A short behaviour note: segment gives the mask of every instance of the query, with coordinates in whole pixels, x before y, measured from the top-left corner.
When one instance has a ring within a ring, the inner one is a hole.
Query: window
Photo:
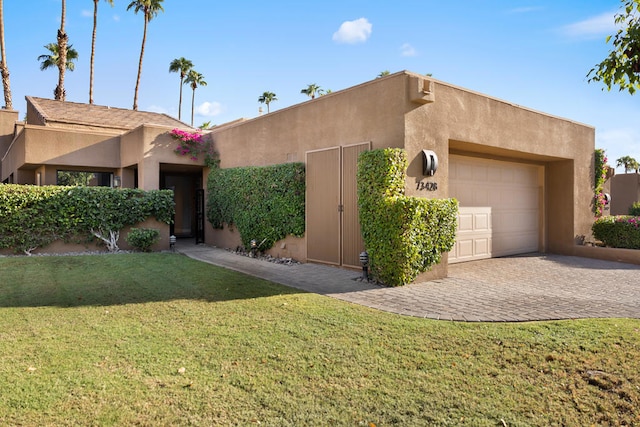
[[[111,187],[113,182],[113,174],[109,172],[99,172],[79,171],[57,170],[57,185],[70,186],[102,186]]]

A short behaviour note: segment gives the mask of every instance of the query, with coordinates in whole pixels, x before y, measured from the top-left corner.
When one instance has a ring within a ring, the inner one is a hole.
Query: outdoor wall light
[[[609,193],[604,193],[604,199],[605,205],[609,205],[611,202],[611,197]]]
[[[119,188],[121,185],[121,176],[114,176],[113,179],[113,187],[115,188]]]
[[[362,265],[363,269],[363,275],[361,279],[362,280],[364,280],[369,281],[368,274],[369,257],[367,252],[365,251],[364,251],[359,254],[359,260]]]
[[[435,152],[430,150],[422,150],[423,162],[423,176],[433,176],[438,168],[438,160],[437,156]]]

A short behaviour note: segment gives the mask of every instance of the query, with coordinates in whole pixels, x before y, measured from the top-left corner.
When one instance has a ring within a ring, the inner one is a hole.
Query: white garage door
[[[542,166],[498,161],[451,155],[449,169],[450,195],[458,200],[462,209],[459,216],[458,244],[450,254],[450,262],[457,262],[469,260],[518,254],[538,251],[540,238],[540,206],[542,183]],[[481,221],[486,217],[487,207],[491,224]],[[487,232],[490,239],[487,243]]]

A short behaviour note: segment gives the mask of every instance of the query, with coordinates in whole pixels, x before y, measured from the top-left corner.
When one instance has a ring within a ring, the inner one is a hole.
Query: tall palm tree
[[[188,73],[193,67],[193,63],[189,60],[183,57],[175,59],[170,63],[169,72],[178,72],[180,77],[180,83],[179,104],[178,119],[181,120],[181,110],[183,91],[184,78],[186,77]]]
[[[258,102],[266,104],[268,110],[268,114],[270,112],[269,105],[272,102],[277,100],[276,95],[275,93],[266,91],[268,92],[264,92],[258,99]]]
[[[94,70],[95,47],[97,26],[97,22],[98,6],[99,0],[93,0],[94,4],[93,24],[92,41],[91,49],[90,68],[90,80],[89,99],[89,103],[92,104],[94,103],[93,96]],[[107,1],[113,8],[113,0],[104,0]]]
[[[66,1],[67,0],[62,0],[61,24],[57,34],[58,50],[58,61],[57,65],[59,72],[58,84],[54,91],[54,96],[56,100],[65,101],[66,93],[64,86],[65,72],[67,68],[67,54],[68,36],[65,31]]]
[[[143,35],[136,83],[134,96],[133,107],[134,111],[138,109],[138,105],[137,103],[138,99],[139,85],[141,76],[143,59],[146,40],[147,28],[148,23],[161,12],[164,11],[162,4],[163,0],[134,0],[128,5],[127,10],[133,9],[135,13],[142,12],[144,16],[144,26]]]
[[[6,58],[4,30],[3,7],[3,0],[0,0],[0,68],[0,72],[2,79],[4,94],[5,104],[4,108],[8,110],[12,110],[12,99],[10,85],[10,78]]]
[[[41,61],[40,70],[45,70],[53,67],[58,68],[61,61],[61,55],[59,55],[59,46],[55,43],[50,43],[44,46],[51,54],[40,55],[37,61]],[[70,44],[67,47],[65,69],[71,71],[75,70],[75,65],[74,61],[78,59],[78,52]]]
[[[389,70],[385,70],[381,72],[377,75],[376,79],[377,78],[380,78],[390,75],[390,71]]]
[[[324,91],[317,84],[313,83],[314,84],[309,84],[307,88],[301,90],[301,93],[306,95],[310,97],[312,99],[314,99],[316,95],[321,95]]]
[[[206,86],[207,84],[202,74],[192,69],[188,73],[186,78],[183,84],[188,84],[192,89],[192,97],[191,120],[191,126],[193,126],[194,120],[195,98],[195,91],[198,86]]]

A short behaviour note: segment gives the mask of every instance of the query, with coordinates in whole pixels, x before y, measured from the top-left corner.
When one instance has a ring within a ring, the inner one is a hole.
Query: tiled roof
[[[166,114],[133,110],[70,102],[65,102],[42,98],[26,96],[27,100],[38,112],[44,122],[49,124],[58,123],[68,125],[80,125],[128,130],[133,129],[143,124],[182,128],[190,128],[192,127]]]

